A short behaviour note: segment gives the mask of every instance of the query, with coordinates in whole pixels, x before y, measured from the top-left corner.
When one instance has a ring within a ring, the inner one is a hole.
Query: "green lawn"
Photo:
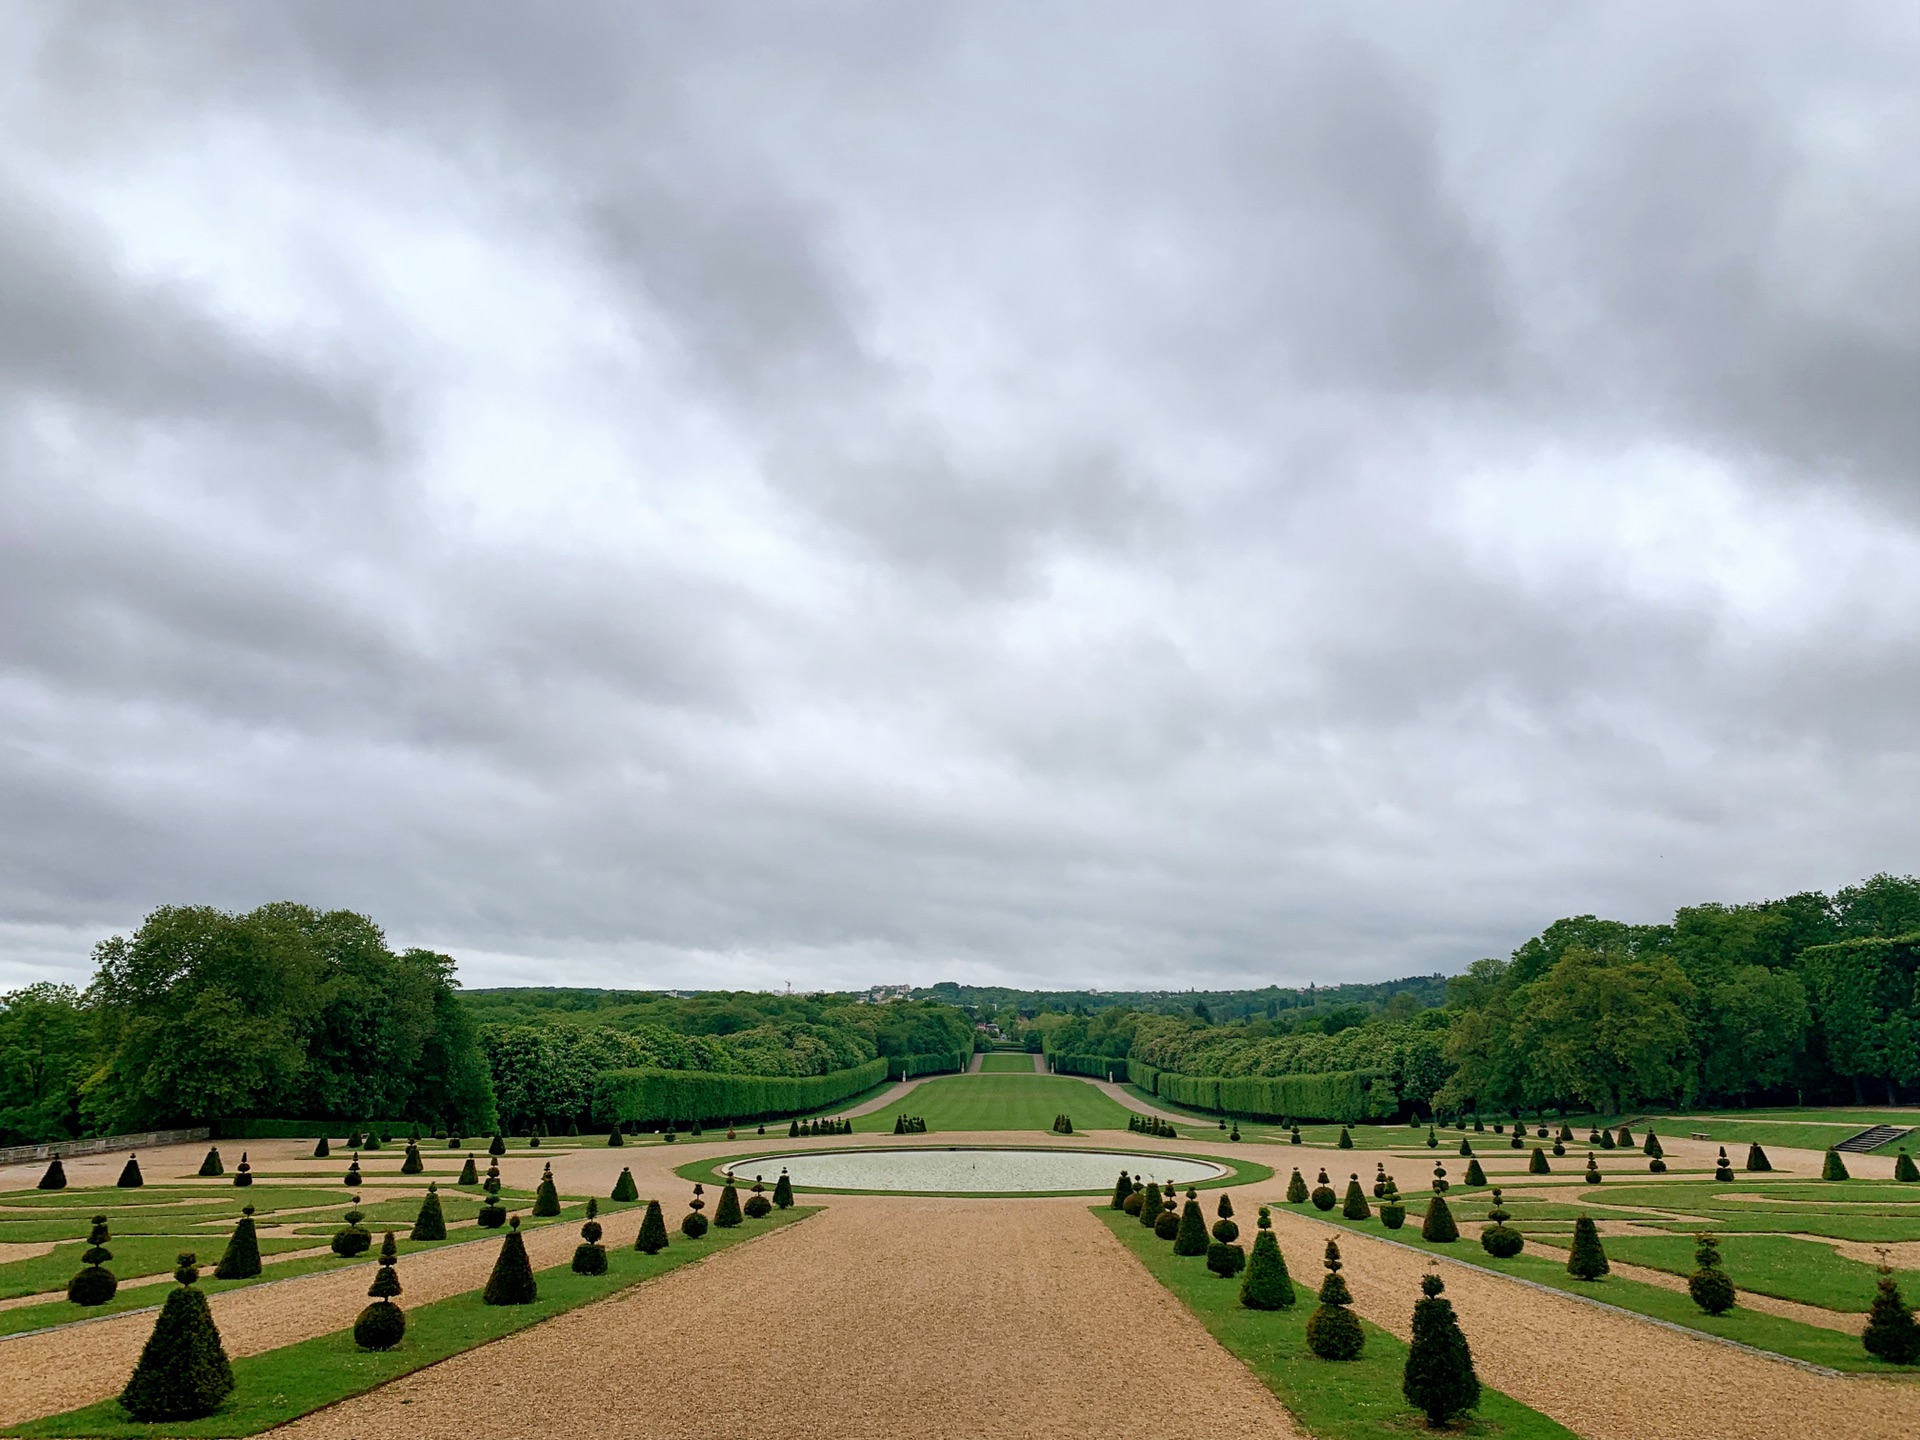
[[[1739,1307],[1719,1317],[1707,1316],[1686,1294],[1612,1275],[1596,1282],[1579,1281],[1565,1271],[1565,1251],[1535,1244],[1511,1259],[1495,1259],[1478,1245],[1477,1227],[1463,1227],[1460,1240],[1447,1244],[1424,1241],[1419,1235],[1420,1211],[1411,1208],[1404,1229],[1388,1233],[1378,1219],[1347,1221],[1337,1210],[1323,1214],[1303,1205],[1298,1208],[1312,1217],[1344,1229],[1351,1229],[1611,1304],[1640,1314],[1800,1360],[1847,1372],[1914,1373],[1911,1369],[1886,1365],[1867,1354],[1856,1337]],[[1605,1242],[1610,1257],[1616,1241]]]
[[[577,1276],[565,1265],[537,1271],[539,1299],[528,1306],[488,1307],[475,1291],[407,1310],[408,1328],[403,1343],[391,1352],[363,1352],[353,1344],[350,1328],[233,1362],[237,1388],[217,1414],[204,1420],[170,1423],[162,1428],[168,1437],[249,1437],[434,1363],[611,1294],[686,1263],[816,1213],[811,1208],[797,1207],[731,1230],[714,1229],[700,1242],[687,1241],[676,1233],[667,1249],[651,1257],[624,1246],[609,1248],[609,1273],[599,1277]],[[129,1420],[115,1398],[0,1432],[15,1437],[147,1437],[157,1428]],[[398,1270],[404,1285],[405,1261]]]
[[[981,1074],[1035,1074],[1034,1057],[1029,1054],[988,1053],[982,1056]]]
[[[1015,1130],[1050,1132],[1056,1115],[1066,1112],[1077,1130],[1126,1129],[1130,1112],[1086,1081],[1073,1077],[1029,1075],[956,1075],[928,1081],[900,1100],[897,1111],[923,1116],[932,1132]],[[853,1119],[856,1133],[892,1133],[896,1109],[885,1108]]]
[[[1730,1235],[1721,1239],[1723,1266],[1738,1288],[1842,1312],[1865,1313],[1872,1303],[1877,1277],[1875,1267],[1840,1255],[1823,1243],[1778,1235]],[[1695,1269],[1693,1236],[1615,1237],[1605,1243],[1612,1259],[1688,1276]],[[1920,1271],[1895,1273],[1904,1294],[1920,1300]]]
[[[1181,1301],[1224,1347],[1247,1365],[1316,1440],[1368,1440],[1428,1433],[1424,1423],[1400,1393],[1406,1346],[1392,1335],[1363,1321],[1367,1339],[1362,1357],[1349,1363],[1321,1361],[1306,1348],[1304,1331],[1321,1275],[1318,1256],[1290,1256],[1299,1302],[1289,1309],[1261,1313],[1238,1305],[1238,1283],[1214,1276],[1199,1258],[1174,1257],[1169,1243],[1158,1239],[1131,1218],[1102,1206],[1094,1211],[1157,1280]],[[1474,1421],[1450,1434],[1498,1436],[1506,1440],[1571,1440],[1572,1433],[1555,1421],[1486,1386]],[[1250,1245],[1251,1219],[1247,1220],[1242,1236]],[[1204,1412],[1204,1397],[1196,1397],[1196,1405]],[[1407,1296],[1409,1311],[1418,1295]]]

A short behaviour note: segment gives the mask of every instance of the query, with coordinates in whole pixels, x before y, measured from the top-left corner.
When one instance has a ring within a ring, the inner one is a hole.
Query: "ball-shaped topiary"
[[[1888,1265],[1879,1266],[1876,1292],[1862,1338],[1867,1353],[1889,1363],[1904,1365],[1920,1364],[1920,1324],[1916,1324],[1914,1312],[1905,1302]]]
[[[240,1279],[256,1277],[262,1273],[262,1264],[254,1218],[254,1206],[246,1205],[215,1270],[215,1279]]]
[[[1305,1325],[1309,1349],[1319,1358],[1332,1361],[1350,1361],[1358,1358],[1364,1347],[1364,1331],[1350,1309],[1352,1295],[1339,1271],[1342,1265],[1337,1243],[1329,1239],[1323,1263],[1328,1273],[1319,1293],[1319,1303]]]
[[[427,1192],[423,1199],[409,1236],[411,1242],[435,1242],[445,1240],[447,1235],[443,1206],[437,1191],[437,1183],[430,1183]]]
[[[1296,1298],[1282,1253],[1272,1232],[1270,1212],[1262,1206],[1258,1215],[1256,1236],[1242,1281],[1239,1299],[1243,1307],[1259,1310],[1273,1310],[1291,1307]]]
[[[1722,1268],[1717,1239],[1711,1234],[1703,1233],[1696,1236],[1696,1270],[1689,1276],[1688,1285],[1690,1295],[1698,1306],[1709,1315],[1719,1315],[1734,1307],[1736,1299],[1735,1287]]]
[[[1458,1227],[1444,1196],[1435,1194],[1428,1202],[1420,1233],[1424,1240],[1440,1243],[1452,1243],[1459,1238]]]
[[[1422,1281],[1423,1298],[1415,1303],[1411,1339],[1404,1365],[1402,1391],[1408,1402],[1425,1415],[1429,1426],[1438,1429],[1478,1405],[1481,1388],[1474,1370],[1471,1352],[1449,1301],[1442,1297],[1444,1284],[1438,1275],[1428,1274]]]
[[[1246,1264],[1246,1255],[1238,1244],[1216,1240],[1209,1244],[1206,1253],[1206,1263],[1209,1270],[1220,1278],[1230,1279],[1239,1274]]]
[[[661,1204],[657,1199],[649,1201],[634,1247],[639,1253],[654,1254],[667,1247],[669,1240]]]
[[[1124,1213],[1136,1217],[1140,1215],[1144,1205],[1144,1195],[1137,1191],[1128,1196],[1122,1207]]]
[[[119,1399],[132,1418],[143,1422],[176,1421],[199,1418],[212,1414],[235,1386],[231,1367],[203,1293],[197,1287],[196,1257],[190,1252],[180,1254],[174,1276],[179,1288],[169,1293],[134,1371]]]
[[[393,1299],[403,1291],[396,1269],[397,1249],[393,1232],[387,1232],[384,1238],[375,1277],[367,1293],[374,1302],[361,1311],[352,1329],[356,1346],[369,1351],[389,1351],[399,1344],[406,1332],[405,1314]]]
[[[1532,1149],[1528,1168],[1530,1174],[1544,1174],[1551,1173],[1551,1167],[1541,1146],[1535,1145]]]
[[[1610,1269],[1596,1225],[1590,1217],[1582,1215],[1576,1218],[1567,1267],[1569,1273],[1578,1279],[1595,1280],[1607,1275]]]
[[[1331,1187],[1327,1173],[1323,1167],[1318,1176],[1310,1198],[1315,1207],[1323,1212],[1332,1210],[1338,1202],[1338,1197]]]
[[[1178,1212],[1163,1208],[1156,1219],[1153,1229],[1156,1237],[1163,1240],[1173,1240],[1177,1238],[1180,1226],[1180,1218]]]
[[[112,1259],[112,1252],[105,1247],[110,1235],[107,1216],[100,1214],[92,1217],[88,1248],[82,1255],[83,1267],[70,1280],[66,1295],[70,1302],[83,1307],[91,1307],[101,1305],[112,1299],[117,1291],[117,1278],[104,1268],[107,1261]]]
[[[1483,1230],[1480,1238],[1484,1251],[1497,1258],[1510,1258],[1524,1249],[1524,1238],[1520,1232],[1504,1223],[1512,1216],[1504,1209],[1501,1190],[1497,1188],[1493,1192],[1493,1204],[1489,1213],[1490,1225]]]
[[[600,1244],[604,1231],[596,1218],[598,1211],[597,1199],[589,1198],[586,1219],[581,1228],[582,1243],[576,1247],[571,1263],[573,1273],[585,1275],[605,1275],[608,1264],[606,1249]]]
[[[537,1299],[537,1286],[517,1216],[512,1218],[509,1229],[483,1292],[483,1303],[490,1306],[504,1306],[534,1303]]]
[[[1237,1223],[1231,1218],[1222,1217],[1214,1222],[1210,1230],[1213,1240],[1223,1243],[1233,1243],[1237,1241],[1240,1233]]]

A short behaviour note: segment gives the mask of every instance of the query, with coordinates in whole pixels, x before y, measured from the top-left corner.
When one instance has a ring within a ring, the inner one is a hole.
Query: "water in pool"
[[[1178,1156],[1101,1151],[973,1148],[900,1148],[811,1152],[753,1157],[731,1163],[731,1172],[744,1184],[758,1177],[771,1185],[783,1167],[798,1188],[936,1193],[1109,1192],[1122,1168],[1144,1180],[1185,1184],[1213,1179],[1229,1173],[1225,1166]]]

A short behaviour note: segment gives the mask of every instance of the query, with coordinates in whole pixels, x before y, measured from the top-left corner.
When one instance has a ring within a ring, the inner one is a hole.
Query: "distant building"
[[[865,1003],[876,1004],[884,1004],[912,999],[912,987],[909,983],[895,985],[879,985],[871,987],[865,998]]]

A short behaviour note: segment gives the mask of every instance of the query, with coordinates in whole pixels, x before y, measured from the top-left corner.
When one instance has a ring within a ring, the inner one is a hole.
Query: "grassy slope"
[[[1425,1425],[1399,1392],[1407,1347],[1389,1333],[1363,1321],[1368,1343],[1360,1360],[1344,1363],[1321,1361],[1306,1348],[1303,1329],[1313,1306],[1313,1289],[1319,1276],[1296,1273],[1297,1304],[1289,1309],[1264,1313],[1239,1306],[1237,1282],[1215,1277],[1199,1258],[1174,1258],[1170,1246],[1127,1217],[1102,1206],[1094,1211],[1162,1285],[1182,1301],[1221,1344],[1251,1369],[1312,1436],[1330,1440],[1355,1440],[1425,1433]],[[1449,1433],[1499,1435],[1505,1440],[1556,1440],[1573,1434],[1552,1420],[1489,1388],[1485,1389],[1475,1424]],[[1249,1221],[1242,1239],[1253,1232]]]
[[[1078,1129],[1126,1129],[1130,1112],[1096,1088],[1080,1079],[1058,1075],[952,1075],[926,1082],[901,1101],[901,1110],[923,1116],[932,1132],[1023,1130],[1050,1133],[1055,1116],[1065,1111]],[[855,1133],[892,1133],[895,1110],[883,1109],[854,1119]]]
[[[988,1053],[982,1057],[981,1074],[1035,1074],[1034,1057],[1029,1054]]]
[[[474,1291],[409,1310],[407,1334],[401,1346],[390,1352],[365,1353],[353,1345],[350,1328],[234,1362],[236,1389],[215,1417],[160,1426],[168,1437],[247,1437],[587,1303],[815,1212],[799,1207],[732,1231],[713,1230],[699,1243],[676,1236],[665,1251],[650,1257],[624,1247],[609,1250],[609,1274],[599,1277],[576,1276],[566,1265],[538,1271],[539,1299],[532,1306],[488,1307]],[[114,1399],[1,1432],[15,1437],[146,1437],[158,1428],[129,1420]]]

